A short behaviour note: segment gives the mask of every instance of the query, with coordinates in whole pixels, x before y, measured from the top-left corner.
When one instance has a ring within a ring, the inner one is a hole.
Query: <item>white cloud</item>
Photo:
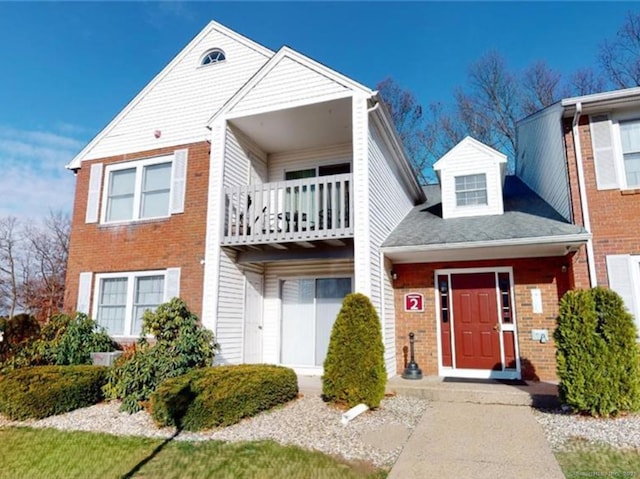
[[[8,127],[0,127],[0,199],[0,217],[11,215],[22,219],[35,221],[53,211],[72,212],[75,182],[74,175],[64,167],[83,146],[83,142],[72,137],[51,132],[22,130]]]

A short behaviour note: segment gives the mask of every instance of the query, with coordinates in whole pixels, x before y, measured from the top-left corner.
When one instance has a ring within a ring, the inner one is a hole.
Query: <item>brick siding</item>
[[[65,295],[65,311],[74,311],[76,307],[80,272],[91,272],[96,273],[138,271],[181,267],[180,295],[196,315],[200,315],[202,307],[202,289],[204,268],[200,262],[204,257],[205,245],[210,145],[206,142],[194,143],[83,162],[82,167],[77,173],[75,199],[73,214]],[[142,221],[118,226],[114,225],[86,224],[85,217],[91,163],[101,163],[105,165],[167,154],[183,148],[189,148],[184,213],[157,220]],[[93,299],[89,308],[93,308]]]

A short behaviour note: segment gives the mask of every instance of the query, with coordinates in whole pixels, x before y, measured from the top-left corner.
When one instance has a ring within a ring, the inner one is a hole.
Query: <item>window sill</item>
[[[149,224],[166,222],[170,220],[171,216],[166,216],[164,217],[160,217],[145,219],[134,220],[102,223],[98,224],[99,228],[104,228],[106,229],[111,228],[115,228],[125,226],[132,226]]]
[[[640,188],[635,188],[633,189],[626,189],[620,190],[620,194],[624,196],[640,194]]]

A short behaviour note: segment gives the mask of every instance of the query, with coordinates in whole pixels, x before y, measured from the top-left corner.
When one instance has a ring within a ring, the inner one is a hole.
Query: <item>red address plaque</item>
[[[420,293],[408,293],[404,295],[405,312],[424,312],[424,295]]]

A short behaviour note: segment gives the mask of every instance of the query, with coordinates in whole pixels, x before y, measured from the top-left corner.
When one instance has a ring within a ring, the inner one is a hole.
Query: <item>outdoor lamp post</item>
[[[402,378],[407,379],[413,380],[417,380],[422,379],[423,375],[421,370],[415,360],[414,353],[414,348],[415,336],[413,332],[409,332],[410,346],[410,361],[402,374]]]

